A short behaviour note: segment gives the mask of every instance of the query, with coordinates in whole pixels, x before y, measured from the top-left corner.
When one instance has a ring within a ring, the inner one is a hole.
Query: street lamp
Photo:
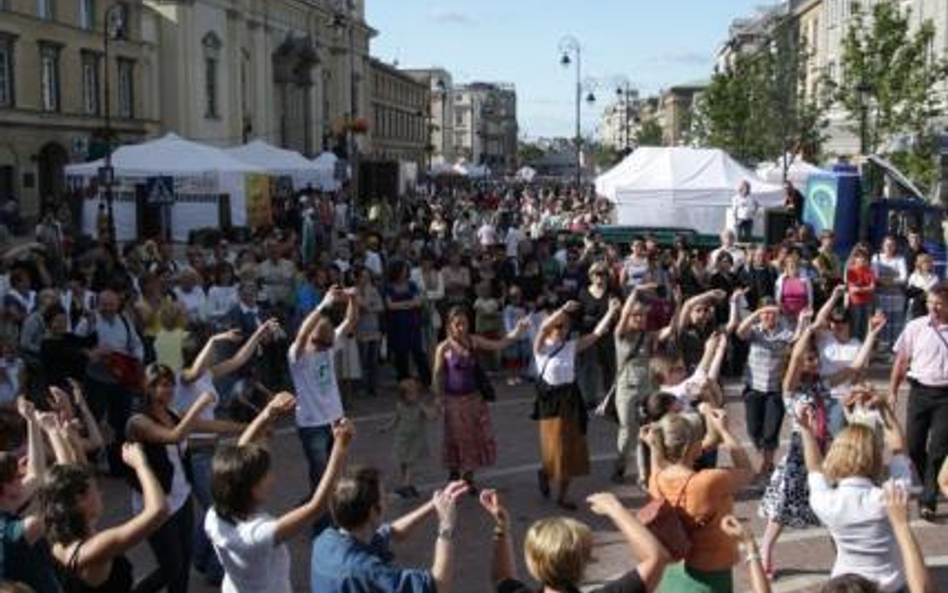
[[[444,80],[439,78],[435,82],[435,92],[441,104],[441,134],[440,151],[443,158],[447,159],[447,148],[448,144],[447,131],[447,118],[446,111],[448,95],[447,86]]]
[[[621,77],[617,80],[616,87],[616,93],[617,101],[621,108],[621,117],[620,121],[621,127],[620,139],[621,141],[623,154],[629,154],[631,147],[631,129],[632,117],[630,111],[632,100],[637,95],[627,78]]]
[[[332,28],[336,30],[337,34],[347,33],[349,78],[349,109],[346,119],[349,125],[347,126],[346,151],[351,170],[351,183],[353,198],[358,200],[359,190],[358,145],[356,141],[353,126],[357,116],[355,58],[354,35],[354,15],[355,5],[353,0],[335,0],[331,23]]]
[[[572,36],[566,36],[560,41],[559,50],[561,55],[560,63],[565,69],[575,62],[575,138],[576,160],[576,180],[577,192],[581,192],[582,184],[582,163],[581,154],[582,148],[581,125],[581,110],[583,86],[582,81],[582,48],[578,39]]]
[[[869,151],[868,124],[868,115],[869,103],[874,89],[871,84],[865,81],[861,81],[857,85],[855,89],[859,97],[860,111],[861,115],[860,124],[860,154],[864,156]]]
[[[120,40],[125,38],[125,3],[113,2],[104,13],[103,37],[104,57],[104,114],[106,153],[105,151],[104,165],[98,172],[100,183],[104,185],[106,198],[109,242],[114,244],[116,240],[116,232],[114,214],[114,170],[112,164],[111,100],[109,79],[109,55],[110,39]]]

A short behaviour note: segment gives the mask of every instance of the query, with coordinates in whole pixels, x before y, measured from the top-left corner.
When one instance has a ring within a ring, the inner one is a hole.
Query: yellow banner
[[[270,226],[273,222],[269,176],[260,174],[247,174],[246,179],[246,187],[245,196],[247,212],[247,225],[253,229]]]

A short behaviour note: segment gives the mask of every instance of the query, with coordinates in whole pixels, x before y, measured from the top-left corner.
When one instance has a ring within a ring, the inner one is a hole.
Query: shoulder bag
[[[615,377],[613,384],[601,403],[597,407],[594,413],[598,416],[617,424],[620,423],[616,402],[616,398],[617,386],[620,379],[624,374],[632,360],[638,356],[644,343],[646,336],[646,331],[641,331],[634,347],[619,369]]]
[[[637,514],[639,520],[663,545],[675,562],[682,560],[686,557],[691,548],[690,533],[678,513],[678,508],[684,497],[690,482],[697,472],[688,477],[674,505],[670,504],[659,489],[659,497],[653,497]],[[658,476],[656,476],[656,488],[658,488]]]

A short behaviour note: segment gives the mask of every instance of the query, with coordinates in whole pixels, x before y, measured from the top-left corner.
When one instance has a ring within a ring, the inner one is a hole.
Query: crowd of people
[[[930,592],[932,585],[908,521],[910,495],[924,520],[935,521],[939,495],[948,485],[948,292],[917,232],[887,237],[878,250],[860,243],[841,259],[831,232],[818,236],[801,223],[777,246],[750,245],[750,213],[721,234],[719,247],[706,253],[679,237],[669,246],[646,234],[623,244],[606,241],[596,226],[608,219],[608,204],[573,189],[500,185],[441,189],[393,202],[378,200],[359,208],[343,195],[302,195],[277,207],[275,227],[240,245],[220,237],[179,247],[155,239],[118,245],[81,236],[51,212],[42,216],[34,242],[8,249],[0,261],[0,519],[0,591],[187,592],[193,568],[228,593],[294,591],[287,542],[307,532],[313,537],[309,587],[317,592],[450,592],[455,575],[458,499],[474,494],[494,524],[490,579],[501,593],[531,590],[517,576],[511,519],[500,496],[477,477],[500,457],[490,413],[499,388],[530,383],[540,451],[536,490],[557,505],[526,531],[523,552],[529,574],[549,593],[575,592],[592,557],[591,528],[572,517],[580,506],[569,494],[571,482],[590,473],[589,430],[606,430],[597,415],[618,425],[611,481],[636,487],[652,501],[635,513],[607,491],[587,498],[590,511],[611,520],[632,549],[628,572],[600,591],[731,591],[743,555],[755,591],[767,591],[782,567],[776,545],[783,529],[825,525],[837,553],[826,591]],[[349,463],[355,428],[345,413],[357,400],[379,405],[393,383],[397,397],[392,418],[378,430],[392,433],[394,495],[407,500],[423,496],[414,479],[429,460],[428,424],[443,422],[440,460],[446,483],[412,512],[390,521],[383,469]],[[275,479],[267,439],[278,422],[295,426],[311,496],[278,517],[267,512]],[[396,566],[390,551],[433,515],[439,523],[429,569]],[[99,526],[106,505],[99,482],[126,480],[132,514],[123,524]],[[736,498],[750,491],[766,524],[761,541],[733,515]],[[147,540],[154,557],[149,575],[136,570],[126,555]],[[868,383],[871,361],[891,366],[888,394]],[[743,410],[749,451],[724,406],[739,397]],[[900,399],[907,399],[904,428],[899,419]],[[741,187],[736,201],[749,201],[749,187]],[[789,423],[789,446],[780,444]]]

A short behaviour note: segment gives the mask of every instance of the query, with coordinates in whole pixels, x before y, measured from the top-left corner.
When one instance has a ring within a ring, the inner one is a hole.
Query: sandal
[[[543,497],[548,499],[550,496],[550,488],[549,481],[547,476],[543,470],[539,470],[537,474],[538,483],[538,487],[540,492]]]

